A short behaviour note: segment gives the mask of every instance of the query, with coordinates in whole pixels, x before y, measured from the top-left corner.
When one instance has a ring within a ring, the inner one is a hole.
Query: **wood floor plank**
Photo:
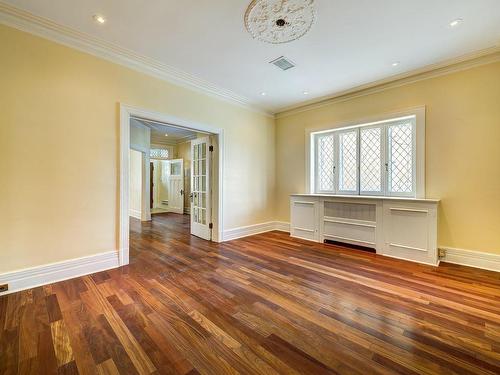
[[[294,375],[339,374],[476,374],[500,374],[500,274],[446,263],[437,268],[384,257],[338,245],[319,244],[291,238],[286,233],[270,232],[219,244],[206,241],[189,235],[189,216],[160,213],[149,223],[131,219],[130,265],[29,290],[0,297],[0,374],[191,374],[290,374]]]
[[[118,314],[107,300],[98,289],[94,281],[91,277],[85,276],[83,279],[88,289],[102,308],[104,312],[105,319],[109,324],[120,342],[123,346],[133,364],[140,375],[145,375],[153,373],[156,369],[153,364],[137,341],[130,332]]]
[[[73,351],[68,334],[66,327],[66,323],[62,320],[58,320],[50,324],[51,330],[52,338],[55,354],[57,359],[58,367],[61,367],[74,360]]]
[[[117,375],[120,373],[119,372],[115,364],[112,359],[109,359],[104,362],[100,363],[97,367],[99,375]]]

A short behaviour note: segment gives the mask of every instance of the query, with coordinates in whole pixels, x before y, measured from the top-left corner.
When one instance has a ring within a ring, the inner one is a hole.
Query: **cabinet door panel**
[[[318,240],[318,229],[319,225],[318,212],[318,201],[313,199],[301,199],[299,197],[296,199],[292,198],[291,203],[291,236],[316,241]]]

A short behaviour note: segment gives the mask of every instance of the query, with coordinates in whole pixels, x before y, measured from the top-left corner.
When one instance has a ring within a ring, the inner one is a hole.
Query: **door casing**
[[[165,114],[120,103],[120,162],[119,166],[120,174],[120,193],[118,250],[120,265],[127,265],[129,261],[129,171],[130,126],[130,119],[134,117],[155,121],[200,132],[211,133],[213,137],[214,152],[213,153],[214,163],[212,185],[213,194],[212,195],[212,220],[213,224],[212,237],[212,241],[218,242],[222,242],[223,237],[224,219],[223,215],[224,209],[224,196],[223,192],[224,188],[223,184],[224,176],[224,130],[215,126],[192,121]]]

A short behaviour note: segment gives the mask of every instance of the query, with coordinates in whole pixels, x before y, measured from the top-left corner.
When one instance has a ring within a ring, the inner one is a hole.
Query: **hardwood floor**
[[[131,264],[125,267],[0,297],[0,374],[151,374],[365,374],[500,374],[500,274],[447,264],[435,268],[382,257],[360,251],[290,239],[286,233],[273,232],[220,244],[211,243],[189,236],[187,216],[164,214],[154,216],[152,223],[142,224],[134,219],[131,224]]]

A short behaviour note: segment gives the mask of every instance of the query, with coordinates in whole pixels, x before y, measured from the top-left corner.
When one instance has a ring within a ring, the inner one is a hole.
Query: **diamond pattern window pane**
[[[339,134],[339,190],[344,191],[357,191],[357,130],[346,132]]]
[[[411,193],[413,190],[413,123],[408,120],[407,121],[398,123],[394,125],[390,125],[388,129],[389,155],[389,161],[390,165],[389,174],[389,189],[391,192],[402,193]]]
[[[150,149],[150,158],[159,159],[168,159],[169,155],[169,151],[166,149]]]
[[[334,135],[326,135],[318,138],[318,170],[317,168],[318,176],[318,185],[319,191],[334,191],[334,171],[333,173],[334,165]]]
[[[360,129],[360,190],[367,192],[380,192],[382,189],[382,176],[381,159],[382,155],[381,148],[381,138],[382,128],[378,127],[374,128]]]

